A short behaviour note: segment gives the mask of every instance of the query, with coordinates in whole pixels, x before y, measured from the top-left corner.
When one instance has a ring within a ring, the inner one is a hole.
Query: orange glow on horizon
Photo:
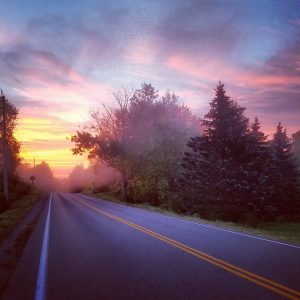
[[[73,145],[67,137],[70,137],[73,132],[68,132],[66,128],[64,128],[63,124],[57,124],[52,120],[48,119],[32,118],[24,117],[19,120],[17,131],[17,137],[21,144],[21,157],[28,163],[32,165],[35,159],[36,165],[42,161],[46,161],[50,166],[54,173],[54,176],[62,178],[67,177],[73,167],[81,163],[86,166],[88,162],[85,156],[74,156],[70,150]]]

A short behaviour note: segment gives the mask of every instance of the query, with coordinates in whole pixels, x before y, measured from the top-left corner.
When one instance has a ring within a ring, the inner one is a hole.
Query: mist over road
[[[300,299],[300,247],[266,240],[158,214],[100,200],[78,194],[52,194],[46,202],[44,209],[30,238],[3,299],[67,299],[85,300],[94,299],[250,299]]]

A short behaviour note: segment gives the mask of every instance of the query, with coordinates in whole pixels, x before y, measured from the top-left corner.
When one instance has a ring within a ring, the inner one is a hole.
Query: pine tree
[[[223,84],[219,83],[215,91],[215,96],[210,105],[210,109],[201,124],[205,127],[204,134],[200,137],[193,137],[188,141],[187,146],[189,150],[184,155],[182,164],[184,171],[180,184],[184,200],[183,210],[193,213],[199,213],[205,217],[215,217],[228,220],[252,223],[258,220],[272,220],[281,213],[282,209],[274,199],[276,191],[278,168],[275,164],[270,145],[265,135],[261,130],[261,126],[257,117],[250,126],[248,120],[244,115],[244,109],[227,96]]]
[[[212,214],[213,199],[218,196],[214,192],[212,183],[214,179],[214,168],[211,166],[210,153],[206,150],[207,146],[206,141],[204,137],[197,136],[189,139],[187,146],[190,150],[184,153],[182,165],[185,171],[184,172],[179,180],[179,188],[181,192],[183,200],[179,205],[180,209],[187,213],[199,213],[204,217],[208,217]]]
[[[251,191],[251,200],[254,204],[257,216],[261,219],[266,220],[274,219],[277,209],[272,200],[274,193],[273,181],[274,173],[276,170],[273,160],[269,142],[267,141],[267,137],[261,130],[261,124],[256,116],[256,118],[250,127],[248,157],[248,168],[253,177],[254,175]]]
[[[273,157],[274,163],[276,167],[276,172],[273,179],[274,183],[275,191],[273,199],[274,203],[278,208],[281,215],[292,216],[296,215],[300,213],[299,188],[300,179],[296,164],[296,160],[292,151],[291,152],[292,146],[291,139],[287,136],[286,129],[283,129],[283,126],[279,122],[276,132],[273,137],[272,143]]]
[[[244,115],[244,108],[241,107],[227,96],[223,84],[220,82],[215,90],[215,96],[210,105],[210,110],[205,116],[202,124],[205,128],[203,136],[191,138],[186,145],[191,150],[185,153],[183,160],[183,167],[185,170],[181,183],[181,187],[185,193],[185,198],[186,208],[192,212],[197,212],[206,217],[215,217],[233,220],[239,220],[247,213],[249,205],[247,201],[250,190],[249,173],[247,169],[249,137],[249,121]]]
[[[251,136],[261,145],[265,143],[267,139],[267,137],[261,130],[261,124],[258,119],[258,117],[255,117],[254,122],[251,124],[250,129],[251,127],[250,132]]]
[[[248,132],[248,126],[249,120],[244,115],[245,108],[241,107],[229,97],[226,94],[223,83],[220,82],[215,90],[215,97],[210,104],[210,111],[206,114],[202,123],[205,129],[204,136],[208,138],[216,159],[225,160],[232,157],[236,160],[239,160],[244,146],[244,139]]]
[[[299,130],[293,134],[292,135],[292,150],[295,156],[297,161],[298,169],[300,172],[300,130]]]

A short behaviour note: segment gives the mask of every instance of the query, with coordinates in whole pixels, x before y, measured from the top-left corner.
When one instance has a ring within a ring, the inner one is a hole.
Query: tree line
[[[56,191],[64,192],[81,191],[88,186],[95,185],[95,189],[104,184],[109,181],[111,182],[115,175],[115,170],[94,162],[86,169],[81,166],[75,166],[67,178],[63,178],[59,179],[55,177],[49,165],[46,161],[42,161],[31,165],[21,157],[21,144],[16,137],[16,129],[19,116],[19,110],[1,91],[0,100],[0,212],[4,211],[13,207],[14,202],[19,199],[35,190],[41,191],[45,193]]]
[[[14,200],[23,195],[30,193],[30,186],[22,181],[17,174],[17,167],[21,164],[22,160],[20,156],[20,151],[21,147],[20,142],[16,139],[15,134],[19,111],[12,102],[11,102],[3,95],[1,90],[0,107],[0,212],[8,208]],[[7,164],[5,169],[5,163]],[[4,174],[6,170],[7,174]]]
[[[299,182],[299,166],[294,153],[299,156],[300,142],[300,131],[293,135],[293,141],[287,137],[286,129],[279,123],[272,139],[268,138],[262,131],[257,117],[252,124],[245,114],[245,108],[241,107],[227,95],[223,84],[219,83],[215,90],[215,97],[210,103],[210,109],[201,121],[195,116],[187,106],[180,104],[177,96],[167,91],[162,97],[151,84],[143,83],[140,88],[134,90],[120,89],[112,92],[112,101],[91,112],[89,122],[71,138],[74,145],[72,151],[76,156],[88,152],[88,157],[118,170],[120,177],[120,185],[115,190],[123,201],[138,203],[143,202],[189,214],[198,214],[203,217],[250,223],[283,219],[288,220],[300,219]]]
[[[202,120],[195,116],[187,106],[179,103],[179,99],[175,94],[168,91],[162,96],[151,84],[144,83],[136,90],[121,89],[112,91],[112,101],[103,103],[100,108],[92,111],[90,121],[70,139],[74,142],[73,154],[87,153],[92,167],[86,170],[77,166],[70,175],[69,183],[58,182],[54,177],[49,166],[44,162],[31,168],[25,166],[20,156],[20,144],[14,135],[18,116],[18,109],[5,98],[5,106],[1,101],[0,112],[0,184],[0,208],[5,209],[3,173],[4,169],[4,124],[9,162],[8,184],[10,193],[10,202],[20,196],[30,192],[30,184],[22,182],[20,175],[29,183],[32,175],[36,175],[34,183],[41,188],[48,191],[58,187],[61,191],[70,188],[75,191],[78,187],[77,181],[81,174],[85,174],[87,184],[92,185],[94,190],[102,191],[103,187],[94,185],[107,185],[103,190],[111,189],[124,201],[136,203],[147,203],[188,214],[197,214],[203,217],[250,223],[260,221],[283,220],[299,220],[300,210],[299,198],[300,130],[293,134],[291,139],[287,136],[286,129],[279,123],[273,136],[269,138],[262,132],[259,120],[256,117],[253,123],[245,116],[245,108],[241,107],[227,95],[223,84],[219,83],[215,90],[215,98],[211,101],[209,110]],[[109,178],[113,178],[114,184],[108,185]]]
[[[152,85],[143,83],[141,88],[134,91],[123,89],[112,92],[113,99],[110,103],[102,105],[100,109],[91,112],[91,120],[84,128],[70,139],[75,143],[73,154],[82,154],[87,152],[90,159],[95,159],[119,171],[120,175],[120,196],[123,201],[141,202],[145,201],[155,205],[161,205],[168,197],[169,192],[175,188],[175,174],[179,175],[181,154],[187,139],[196,129],[198,125],[197,119],[186,106],[178,104],[178,98],[169,92],[160,98],[158,92]]]
[[[13,203],[18,200],[29,194],[34,190],[38,190],[48,193],[61,186],[61,184],[58,180],[54,178],[53,174],[49,165],[44,161],[31,167],[21,156],[21,144],[15,136],[19,113],[18,108],[1,93],[0,104],[0,212],[7,210],[13,207]]]
[[[203,135],[189,139],[187,146],[190,150],[185,153],[183,159],[184,172],[180,182],[180,188],[183,192],[182,210],[194,212],[198,212],[207,217],[211,217],[234,221],[253,222],[257,219],[267,221],[274,220],[279,218],[291,220],[299,217],[300,206],[299,195],[299,171],[292,149],[292,143],[280,122],[272,139],[268,141],[266,136],[261,130],[260,123],[256,117],[252,125],[244,114],[245,108],[240,106],[226,95],[224,85],[220,82],[215,91],[215,97],[210,104],[210,109],[202,121],[204,130]]]

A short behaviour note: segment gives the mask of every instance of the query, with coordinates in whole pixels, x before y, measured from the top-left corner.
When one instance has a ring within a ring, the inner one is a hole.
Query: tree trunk
[[[122,172],[121,187],[121,200],[125,202],[126,202],[127,198],[127,190],[128,184],[127,177],[125,172]]]
[[[3,152],[2,157],[3,155],[3,182],[4,202],[4,209],[8,209],[10,204],[9,199],[8,183],[9,163],[8,151],[7,136],[7,118],[6,101],[7,101],[1,89],[1,100],[3,107],[3,114],[2,127],[3,125],[2,132],[2,136]]]

